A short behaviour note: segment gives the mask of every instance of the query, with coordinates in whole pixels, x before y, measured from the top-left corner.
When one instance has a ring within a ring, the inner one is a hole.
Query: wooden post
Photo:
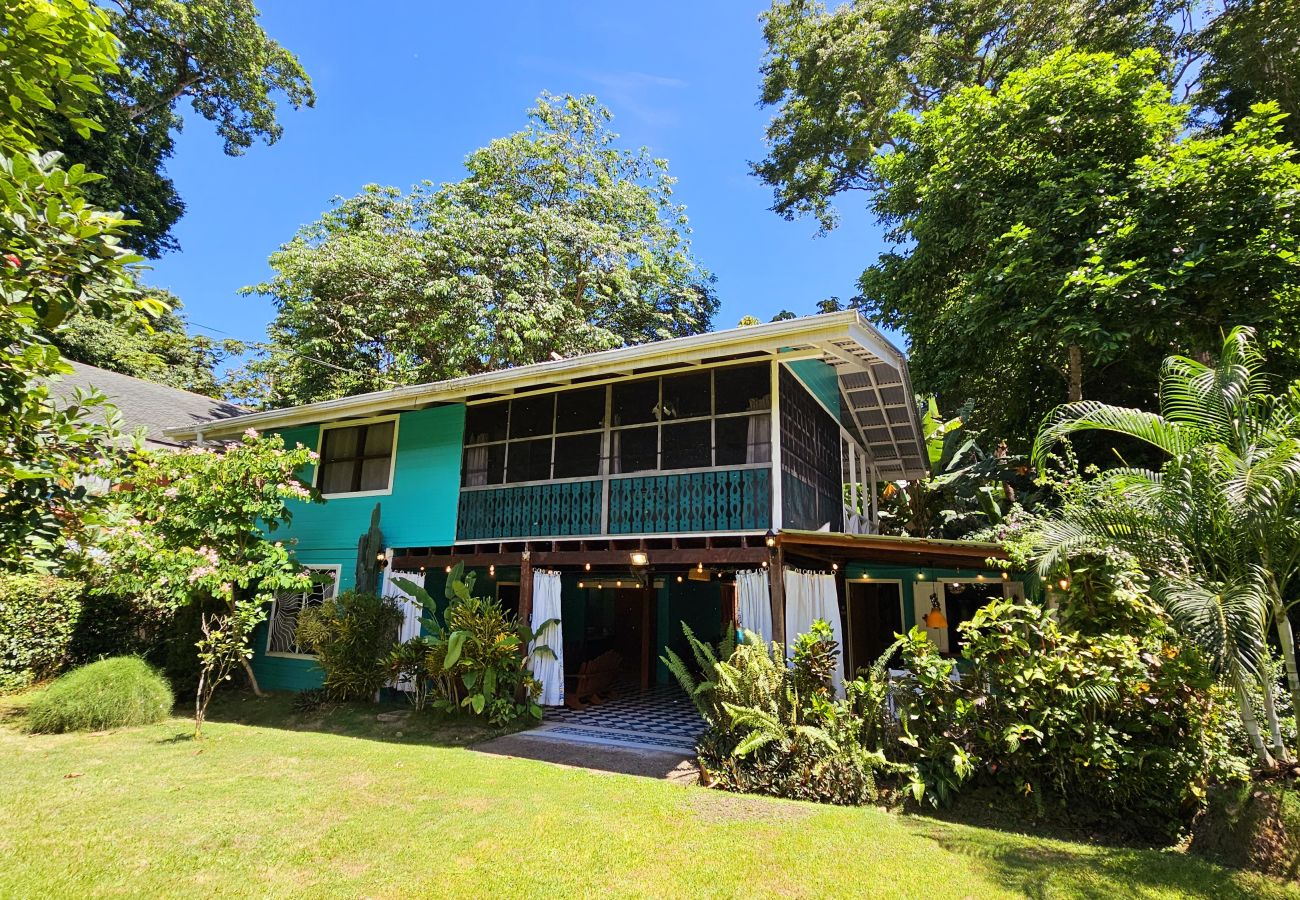
[[[642,613],[641,632],[642,642],[641,655],[642,659],[641,674],[641,686],[643,690],[649,689],[653,680],[654,663],[656,656],[653,651],[654,644],[655,606],[656,593],[653,586],[655,578],[647,572],[641,601]]]
[[[531,627],[531,614],[533,599],[533,576],[530,555],[530,551],[524,550],[521,555],[520,566],[519,601],[519,609],[518,616],[520,622]]]
[[[786,647],[785,632],[785,602],[783,572],[784,568],[784,553],[779,543],[773,553],[771,566],[769,570],[770,580],[770,597],[772,616],[773,639],[779,642],[783,648]]]

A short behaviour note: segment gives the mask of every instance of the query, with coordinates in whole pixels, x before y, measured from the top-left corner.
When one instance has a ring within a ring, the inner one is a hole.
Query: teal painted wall
[[[841,400],[838,379],[835,368],[819,359],[793,361],[787,364],[789,369],[809,391],[833,416],[838,422],[840,418]]]
[[[319,504],[293,503],[291,524],[273,533],[275,539],[291,542],[296,556],[304,565],[340,565],[339,590],[347,590],[355,584],[356,546],[360,535],[369,527],[370,515],[377,502],[381,508],[380,526],[389,548],[447,545],[454,543],[464,423],[464,405],[453,404],[399,414],[396,456],[391,495],[334,498]],[[266,624],[255,632],[253,667],[262,687],[272,690],[303,690],[321,685],[322,672],[314,660],[266,655]],[[319,452],[319,425],[280,430],[286,445],[300,444]],[[315,474],[310,466],[301,476],[310,481]],[[439,583],[433,595],[441,598],[443,588]]]

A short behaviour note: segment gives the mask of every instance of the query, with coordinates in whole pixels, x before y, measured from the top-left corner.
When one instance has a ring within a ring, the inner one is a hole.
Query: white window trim
[[[273,600],[271,610],[267,618],[267,631],[264,655],[271,658],[299,659],[313,661],[317,660],[317,655],[273,651],[270,649],[273,629],[272,624],[278,602],[278,596]],[[333,576],[334,593],[337,595],[342,566],[341,564],[314,564],[303,567],[309,571],[318,572],[330,572]]]
[[[935,587],[941,610],[946,619],[948,615],[947,596],[947,584],[999,584],[1002,588],[1002,597],[1009,599],[1024,599],[1023,581],[1002,579],[999,575],[988,576],[978,572],[972,577],[943,577],[916,584],[930,584]],[[952,652],[947,639],[947,629],[927,629],[927,634],[936,631],[942,631],[942,639],[935,641],[943,653]],[[935,635],[931,635],[932,641]]]
[[[355,427],[389,421],[393,421],[393,437],[387,488],[380,490],[349,492],[321,493],[324,499],[379,496],[390,496],[393,492],[395,477],[395,469],[400,427],[400,414],[391,414],[363,419],[340,420],[336,422],[322,423],[319,427],[317,443],[317,452],[322,456],[316,463],[313,473],[313,487],[319,488],[319,479],[324,463],[323,454],[325,433],[330,430]]]

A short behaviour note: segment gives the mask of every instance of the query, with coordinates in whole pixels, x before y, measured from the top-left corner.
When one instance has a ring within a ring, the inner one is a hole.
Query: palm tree
[[[1083,400],[1064,405],[1046,417],[1032,454],[1040,466],[1055,443],[1076,432],[1104,431],[1134,439],[1162,451],[1167,458],[1158,471],[1126,466],[1105,472],[1093,484],[1088,502],[1072,504],[1044,526],[1038,537],[1040,569],[1046,574],[1083,551],[1127,553],[1151,577],[1154,594],[1183,635],[1203,648],[1215,669],[1238,690],[1242,718],[1262,765],[1292,758],[1282,740],[1265,663],[1266,633],[1270,619],[1281,647],[1294,710],[1300,727],[1300,674],[1297,670],[1295,639],[1287,612],[1291,583],[1300,571],[1300,381],[1284,395],[1271,395],[1252,329],[1236,328],[1227,336],[1218,363],[1212,366],[1179,355],[1166,360],[1162,369],[1159,414]],[[1261,686],[1270,747],[1265,747],[1250,700],[1251,685]]]

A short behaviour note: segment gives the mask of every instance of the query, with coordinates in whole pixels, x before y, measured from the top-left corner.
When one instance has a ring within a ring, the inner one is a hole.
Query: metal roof
[[[882,480],[921,478],[926,474],[924,439],[904,354],[853,309],[660,341],[423,384],[407,386],[293,407],[250,413],[208,423],[186,423],[167,428],[165,433],[177,440],[226,437],[248,428],[282,428],[379,414],[449,402],[470,402],[558,388],[578,383],[670,372],[707,363],[776,357],[785,362],[818,358],[836,369],[843,405],[852,421],[845,426],[867,451]]]

